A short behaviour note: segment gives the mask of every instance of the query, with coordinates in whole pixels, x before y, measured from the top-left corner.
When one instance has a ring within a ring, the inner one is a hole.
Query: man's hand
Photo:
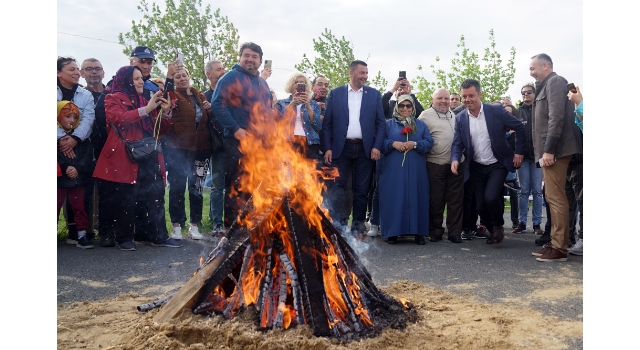
[[[332,150],[329,150],[324,153],[324,159],[326,164],[331,164],[332,162]]]
[[[247,133],[245,129],[241,128],[240,128],[234,133],[234,137],[238,140],[240,140],[247,136]]]
[[[76,169],[72,166],[69,166],[66,171],[66,175],[72,179],[74,179],[74,180],[78,177],[78,173]]]
[[[543,153],[542,160],[543,164],[540,164],[546,167],[548,166],[552,166],[555,162],[554,157],[555,159],[554,154],[548,153],[544,152],[546,153]]]
[[[513,160],[514,167],[517,169],[521,166],[523,158],[523,155],[517,154],[515,154]]]
[[[378,161],[376,160],[380,159],[380,151],[378,149],[374,148],[372,148],[371,153],[371,160]]]
[[[265,80],[266,80],[270,77],[272,73],[272,69],[270,68],[265,68],[261,71],[260,76]]]
[[[73,137],[69,136],[65,136],[60,139],[59,144],[59,151],[61,151],[66,157],[71,158],[75,158],[75,154],[73,150],[73,149],[77,144],[77,142]]]
[[[459,163],[459,162],[455,160],[451,162],[451,170],[454,175],[458,175],[458,171],[457,171]]]

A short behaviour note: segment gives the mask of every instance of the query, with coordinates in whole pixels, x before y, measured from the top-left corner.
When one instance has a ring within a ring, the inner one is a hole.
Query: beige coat
[[[541,82],[536,84],[536,95],[533,107],[532,116],[534,128],[532,132],[535,157],[536,161],[540,159],[544,153],[550,153],[555,155],[556,159],[582,152],[581,132],[574,120],[574,104],[567,97],[568,90],[566,79],[553,72]]]

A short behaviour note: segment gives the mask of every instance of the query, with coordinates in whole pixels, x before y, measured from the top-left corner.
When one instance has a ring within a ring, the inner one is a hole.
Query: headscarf
[[[393,115],[397,120],[405,126],[411,126],[411,134],[415,136],[417,133],[416,116],[416,112],[415,103],[413,99],[410,95],[402,95],[398,97],[394,108]],[[409,101],[412,105],[412,113],[409,117],[405,118],[401,116],[398,107],[400,103],[405,101]]]
[[[133,74],[134,70],[141,70],[135,66],[123,66],[118,70],[113,78],[113,82],[111,90],[111,93],[119,92],[124,94],[128,96],[133,104],[135,108],[145,107],[148,101],[141,95],[137,93],[136,89],[133,82]]]
[[[80,120],[80,112],[78,107],[73,102],[65,100],[57,102],[57,125],[61,127],[64,131],[65,129],[60,123],[63,117],[69,114],[76,114],[78,117],[75,122],[71,129],[72,130],[76,128],[79,124]]]

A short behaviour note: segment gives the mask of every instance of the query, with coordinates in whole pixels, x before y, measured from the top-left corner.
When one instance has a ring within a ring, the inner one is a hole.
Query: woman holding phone
[[[310,99],[311,93],[311,85],[309,80],[302,72],[295,72],[290,75],[285,83],[285,90],[291,94],[285,99],[276,100],[275,109],[279,113],[280,117],[289,118],[294,125],[292,140],[300,152],[306,147],[306,151],[305,156],[311,159],[320,160],[320,143],[319,132],[323,126],[320,117],[320,107],[316,101]]]
[[[160,92],[155,93],[148,102],[143,96],[144,82],[140,68],[133,66],[124,66],[117,71],[111,87],[111,92],[105,96],[104,101],[107,125],[107,139],[97,162],[93,175],[105,190],[100,195],[105,203],[101,208],[101,214],[104,218],[104,232],[99,233],[114,236],[122,251],[135,251],[134,236],[150,241],[153,246],[174,247],[182,247],[181,243],[169,238],[166,226],[164,211],[164,198],[165,176],[164,161],[162,152],[134,163],[128,156],[123,139],[130,141],[138,140],[144,137],[158,137],[169,129],[171,115],[170,102],[162,97]],[[156,111],[159,105],[162,109],[162,116]]]

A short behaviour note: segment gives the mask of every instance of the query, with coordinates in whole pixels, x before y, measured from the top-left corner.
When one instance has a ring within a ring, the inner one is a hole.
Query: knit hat
[[[80,112],[78,107],[73,102],[64,100],[57,103],[57,123],[61,128],[66,129],[61,125],[61,121],[63,117],[69,114],[75,113],[78,117],[75,122],[71,129],[72,130],[76,128],[79,124],[80,120]]]

